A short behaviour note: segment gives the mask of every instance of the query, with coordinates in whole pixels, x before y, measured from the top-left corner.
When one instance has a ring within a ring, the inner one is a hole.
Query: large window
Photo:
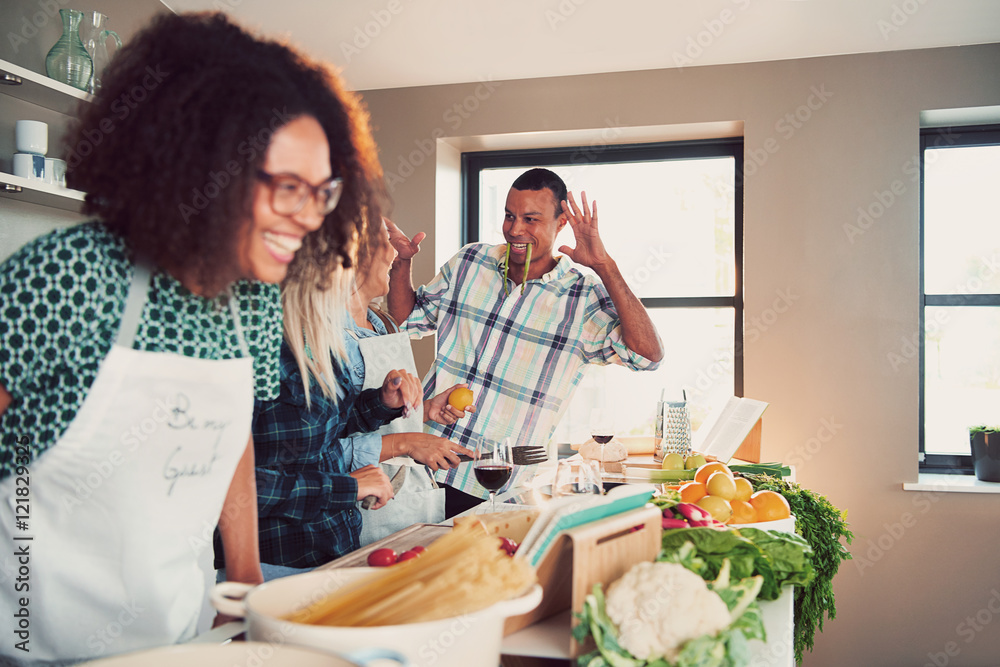
[[[1000,180],[1000,126],[928,129],[921,132],[922,178],[921,236],[921,333],[919,349],[921,366],[920,431],[921,471],[971,473],[971,452],[967,428],[981,424],[1000,425],[1000,207],[995,194]]]
[[[742,395],[742,188],[736,168],[743,163],[741,140],[712,141],[518,151],[467,153],[463,155],[466,229],[464,241],[504,242],[502,231],[505,198],[513,180],[529,167],[542,166],[558,172],[579,201],[580,190],[597,202],[602,239],[630,286],[648,310],[665,347],[666,356],[656,372],[635,373],[617,366],[589,368],[555,435],[558,442],[582,442],[589,436],[587,416],[594,407],[610,407],[616,417],[616,431],[623,435],[652,435],[656,402],[661,393],[669,399],[689,398],[694,426],[732,395]],[[567,225],[554,246],[575,245],[572,231]]]

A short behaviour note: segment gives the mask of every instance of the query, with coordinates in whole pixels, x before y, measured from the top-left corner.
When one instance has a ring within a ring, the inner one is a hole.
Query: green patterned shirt
[[[120,238],[95,221],[51,233],[28,243],[0,266],[0,383],[13,398],[0,420],[0,480],[14,471],[15,442],[26,448],[32,461],[54,444],[74,419],[118,333],[133,270],[130,254]],[[160,271],[153,276],[133,347],[139,350],[174,353],[193,358],[221,360],[242,356],[226,297],[208,299],[192,294],[170,275]],[[242,280],[233,285],[245,340],[254,359],[255,398],[268,401],[277,397],[279,385],[279,354],[282,337],[280,294],[277,285]]]

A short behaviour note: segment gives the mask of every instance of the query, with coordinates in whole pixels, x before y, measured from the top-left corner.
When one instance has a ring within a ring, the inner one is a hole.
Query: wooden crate
[[[653,505],[647,506],[568,530],[557,539],[537,568],[538,579],[543,588],[543,598],[538,607],[526,614],[508,618],[504,627],[504,636],[512,634],[538,621],[568,609],[577,612],[582,611],[584,600],[597,582],[606,585],[620,577],[636,563],[654,561],[661,548],[662,534],[661,511]],[[592,646],[580,646],[570,637],[570,656],[575,657],[590,650]],[[573,617],[570,629],[578,623]]]

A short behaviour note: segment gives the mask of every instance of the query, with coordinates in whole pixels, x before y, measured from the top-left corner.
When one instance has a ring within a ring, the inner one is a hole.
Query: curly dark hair
[[[102,86],[91,104],[81,104],[78,120],[67,135],[67,181],[87,193],[83,212],[96,216],[124,239],[130,250],[179,275],[191,276],[204,291],[215,294],[239,276],[237,252],[239,240],[250,220],[255,182],[273,132],[299,116],[308,115],[319,121],[329,141],[332,173],[343,178],[344,188],[339,204],[315,233],[309,234],[288,271],[291,278],[305,262],[314,263],[310,275],[331,276],[339,265],[349,267],[359,251],[381,230],[380,217],[388,202],[367,115],[358,96],[348,91],[332,69],[279,42],[256,38],[218,13],[170,14],[159,15],[115,57],[102,78]]]

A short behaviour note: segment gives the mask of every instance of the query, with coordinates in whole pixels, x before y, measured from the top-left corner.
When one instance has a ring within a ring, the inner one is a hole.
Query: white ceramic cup
[[[30,153],[38,155],[45,155],[48,147],[48,127],[46,123],[40,121],[28,120],[17,120],[15,127],[16,149],[19,153]]]
[[[15,175],[27,179],[44,181],[45,177],[45,156],[28,153],[16,153],[13,157],[13,170]]]
[[[66,187],[65,175],[67,166],[65,161],[57,158],[45,158],[45,182],[60,187]]]

